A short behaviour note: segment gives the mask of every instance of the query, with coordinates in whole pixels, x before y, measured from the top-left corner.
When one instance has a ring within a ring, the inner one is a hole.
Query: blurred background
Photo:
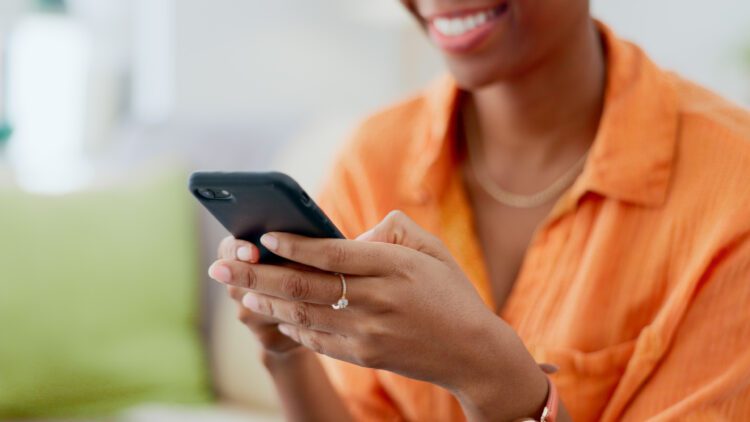
[[[258,349],[234,317],[233,305],[203,275],[224,232],[187,197],[186,180],[190,170],[283,170],[296,177],[310,192],[315,192],[337,148],[363,116],[421,88],[444,70],[438,57],[395,0],[0,0],[0,420],[35,419],[158,421],[173,420],[278,420],[277,405],[268,379],[257,361]],[[718,0],[708,3],[695,0],[593,0],[593,12],[623,36],[640,44],[657,62],[740,103],[750,104],[750,1]]]

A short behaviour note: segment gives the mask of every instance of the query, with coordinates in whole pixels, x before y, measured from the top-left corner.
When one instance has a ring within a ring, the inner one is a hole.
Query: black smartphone
[[[260,250],[260,261],[264,263],[281,263],[286,261],[264,248],[259,241],[262,235],[269,232],[287,232],[309,237],[324,238],[345,238],[339,230],[294,179],[287,175],[279,172],[258,173],[254,172],[195,172],[190,176],[189,187],[190,191],[205,208],[235,237],[255,244]]]

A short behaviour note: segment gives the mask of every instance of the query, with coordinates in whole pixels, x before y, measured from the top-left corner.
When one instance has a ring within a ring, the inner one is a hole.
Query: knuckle
[[[385,229],[387,233],[387,242],[395,244],[400,244],[405,237],[405,230],[404,228],[407,217],[401,210],[394,210],[388,214],[384,222]]]
[[[271,317],[276,317],[276,310],[273,301],[265,299],[259,298],[258,301],[258,307],[261,313],[267,315]]]
[[[371,349],[383,343],[385,336],[384,327],[379,324],[367,323],[362,325],[359,331],[362,345],[367,349]]]
[[[376,289],[367,293],[366,300],[368,304],[368,308],[376,315],[386,312],[393,304],[395,299],[390,292],[390,289]],[[365,333],[371,327],[367,324],[362,327]]]
[[[286,255],[289,257],[295,257],[298,255],[299,249],[296,242],[294,241],[285,241],[281,243],[279,247],[284,253]]]
[[[246,270],[244,276],[244,286],[249,289],[255,289],[257,286],[257,274],[254,270],[254,269],[248,266],[247,265]]]
[[[404,243],[403,242],[405,238],[405,232],[403,226],[399,225],[394,225],[391,230],[391,243],[398,244]]]
[[[311,325],[311,320],[309,314],[308,306],[304,303],[300,303],[295,305],[292,311],[291,317],[294,323],[299,326],[306,328],[309,328]]]
[[[289,272],[283,279],[281,287],[282,287],[282,291],[288,299],[297,300],[301,300],[306,298],[309,296],[311,288],[309,282],[298,273],[296,272]]]
[[[357,364],[364,367],[373,368],[379,368],[382,361],[379,354],[373,348],[369,347],[358,347],[355,353],[355,359]]]
[[[309,348],[315,352],[320,354],[324,354],[325,352],[324,348],[320,339],[316,336],[312,334],[308,334],[304,339],[303,343]]]
[[[327,263],[329,267],[335,267],[339,266],[347,261],[347,255],[346,251],[343,247],[339,242],[332,242],[327,248],[326,255],[327,259]]]

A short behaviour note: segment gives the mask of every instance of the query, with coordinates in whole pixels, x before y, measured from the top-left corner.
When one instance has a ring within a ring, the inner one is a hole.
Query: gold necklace
[[[473,130],[469,130],[470,125],[466,124],[466,119],[464,119],[464,123],[466,143],[469,161],[469,165],[480,187],[490,196],[499,203],[509,207],[526,209],[535,208],[545,204],[556,198],[569,186],[573,183],[584,165],[588,155],[588,152],[581,157],[577,162],[550,185],[546,188],[533,194],[527,195],[518,194],[510,192],[502,188],[491,178],[486,169],[486,166],[480,167],[476,164],[480,161],[471,145],[473,139],[477,139]]]

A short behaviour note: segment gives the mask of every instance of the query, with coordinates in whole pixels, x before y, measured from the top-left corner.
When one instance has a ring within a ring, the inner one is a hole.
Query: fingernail
[[[252,293],[248,293],[243,296],[242,303],[245,307],[253,311],[258,312],[259,308],[259,303],[257,295],[256,295]]]
[[[278,243],[279,243],[277,238],[269,234],[264,234],[260,239],[261,244],[262,244],[268,249],[274,251],[278,248]]]
[[[238,248],[236,254],[236,255],[239,260],[246,261],[250,261],[252,257],[252,252],[250,248],[246,246],[241,246],[243,247]]]
[[[356,239],[357,240],[365,241],[372,237],[374,230],[375,229],[371,229],[359,235]]]
[[[557,365],[548,363],[543,363],[539,365],[542,370],[547,374],[553,374],[557,372],[558,372],[559,368]]]
[[[229,283],[231,280],[231,271],[226,266],[219,264],[213,264],[209,269],[208,273],[210,277],[217,281],[224,283]]]
[[[283,334],[287,336],[291,336],[291,328],[287,325],[282,324],[278,325],[278,330]]]

